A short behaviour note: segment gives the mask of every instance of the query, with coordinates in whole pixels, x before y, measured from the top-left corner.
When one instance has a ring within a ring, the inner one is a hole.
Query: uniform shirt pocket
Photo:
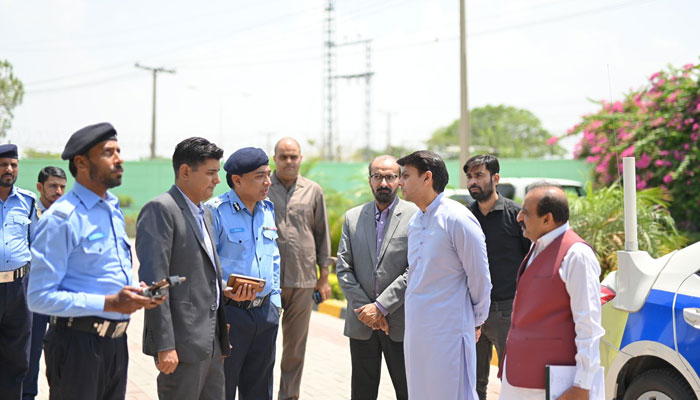
[[[10,215],[7,221],[7,228],[9,233],[14,237],[22,237],[27,238],[28,228],[31,223],[31,220],[25,216],[21,215]]]
[[[104,253],[107,249],[107,238],[105,234],[101,232],[95,232],[91,234],[81,242],[80,247],[83,253],[91,255],[99,255]]]
[[[230,228],[226,233],[226,241],[222,243],[221,248],[218,254],[224,264],[233,262],[234,263],[244,262],[246,257],[250,252],[251,240],[250,232],[241,228]]]

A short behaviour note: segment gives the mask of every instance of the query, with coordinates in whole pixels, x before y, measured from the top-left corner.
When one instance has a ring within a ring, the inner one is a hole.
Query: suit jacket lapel
[[[210,211],[205,209],[205,215],[204,222],[206,231],[210,239],[210,243],[212,243],[212,250],[214,251],[213,258],[215,261],[216,265],[215,265],[217,273],[219,280],[221,280],[222,274],[220,263],[215,247],[215,241],[213,235],[213,229],[210,221],[212,217]]]
[[[363,209],[361,221],[359,225],[364,231],[360,234],[365,237],[373,265],[376,265],[377,256],[376,243],[376,220],[374,212],[374,202],[367,204]]]
[[[384,232],[383,240],[378,261],[377,263],[381,262],[389,243],[395,232],[401,219],[402,210],[401,209],[401,204],[399,201],[394,208],[393,212],[389,216],[389,223],[387,227]]]
[[[180,208],[184,216],[191,228],[200,245],[201,249],[208,255],[205,244],[203,240],[202,234],[198,224],[193,215],[186,201],[178,188],[174,184],[170,191],[168,191]],[[206,229],[211,232],[210,226]],[[205,219],[205,227],[206,225],[206,217]]]

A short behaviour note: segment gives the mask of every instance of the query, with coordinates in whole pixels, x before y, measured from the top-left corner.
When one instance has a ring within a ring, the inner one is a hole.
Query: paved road
[[[305,400],[322,400],[349,399],[351,368],[347,337],[342,336],[343,320],[314,311],[312,314],[307,352],[307,359],[302,380],[301,398]],[[130,360],[126,400],[146,400],[157,399],[156,380],[157,371],[151,358],[144,355],[141,351],[141,336],[143,319],[142,310],[133,316],[127,333],[130,353]],[[388,372],[384,365],[378,400],[396,399]],[[48,399],[48,386],[45,379],[42,359],[42,367],[39,399]],[[489,400],[497,400],[500,387],[497,382],[489,387]],[[279,364],[275,371],[275,393],[276,395],[279,376]],[[277,344],[277,361],[281,356],[281,334]],[[496,382],[496,368],[492,367],[492,382]]]
[[[343,334],[344,320],[318,312],[312,312],[304,371],[302,377],[301,400],[342,400],[350,398],[351,365],[348,340]],[[133,315],[127,331],[130,360],[129,367],[126,400],[152,400],[157,399],[156,377],[158,373],[152,358],[143,354],[141,349],[143,322],[143,309]],[[387,368],[383,363],[378,400],[396,399]],[[492,366],[488,396],[488,400],[497,400],[501,385],[496,377],[497,367]],[[44,370],[45,365],[42,357],[39,386],[39,400],[48,400],[48,387]],[[276,358],[274,396],[276,400],[279,382],[279,361],[281,357],[281,331],[277,340],[277,354]],[[139,264],[134,253],[134,273],[137,274]]]

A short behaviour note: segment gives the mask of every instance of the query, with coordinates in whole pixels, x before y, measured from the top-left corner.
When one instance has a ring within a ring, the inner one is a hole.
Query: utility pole
[[[371,39],[362,39],[360,40],[336,44],[335,47],[339,47],[357,45],[365,45],[365,72],[355,74],[339,75],[332,77],[335,79],[343,79],[347,80],[358,79],[365,79],[365,132],[367,141],[365,151],[365,156],[368,161],[371,157],[371,79],[374,73],[371,69]]]
[[[460,92],[460,97],[461,101],[460,112],[460,123],[459,127],[460,137],[460,170],[469,158],[470,135],[469,122],[468,97],[467,84],[467,58],[466,27],[466,9],[465,0],[460,0]],[[468,185],[465,174],[460,173],[460,187],[466,189]]]
[[[379,111],[384,114],[385,114],[386,118],[386,151],[385,149],[386,154],[391,154],[392,150],[391,135],[391,122],[392,116],[393,114],[397,114],[396,112],[386,111]]]
[[[150,147],[150,158],[155,160],[156,156],[156,89],[157,73],[162,72],[169,73],[173,73],[177,72],[173,69],[167,69],[163,67],[157,67],[159,68],[143,66],[136,62],[135,67],[137,68],[147,70],[152,72],[153,82],[152,116],[151,142]]]
[[[333,40],[333,0],[327,0],[326,13],[326,18],[324,22],[326,35],[324,44],[325,54],[325,93],[324,99],[325,103],[325,108],[323,114],[323,128],[325,131],[322,136],[322,152],[324,157],[329,161],[334,159],[333,132],[333,120],[334,112],[333,108],[334,86],[334,73],[333,69],[334,53],[335,44]]]

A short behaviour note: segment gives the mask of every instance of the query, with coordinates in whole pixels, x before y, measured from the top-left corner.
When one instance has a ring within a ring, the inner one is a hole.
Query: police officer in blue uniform
[[[280,297],[280,262],[273,206],[267,195],[271,183],[269,161],[264,151],[258,148],[247,147],[233,153],[224,164],[227,182],[231,190],[211,200],[207,204],[212,210],[214,236],[225,279],[232,273],[264,279],[266,283],[262,292],[256,294],[250,285],[241,285],[235,294],[230,287],[223,294],[230,299],[226,305],[226,315],[230,328],[229,338],[233,349],[230,356],[225,359],[226,400],[234,400],[237,388],[242,400],[272,399],[275,346],[279,323]]]
[[[0,203],[2,207],[0,218],[0,227],[2,259],[0,259],[0,396],[4,399],[20,399],[22,394],[22,382],[28,368],[32,319],[27,304],[27,284],[31,258],[30,247],[31,225],[36,222],[35,197],[33,193],[15,186],[18,173],[18,146],[11,144],[0,145]]]
[[[127,343],[125,334],[130,314],[143,307],[152,308],[164,301],[139,295],[142,289],[134,286],[130,245],[125,229],[124,218],[117,198],[107,190],[121,184],[123,167],[115,129],[107,122],[81,128],[71,136],[62,154],[62,158],[69,161],[69,170],[76,180],[72,190],[55,202],[42,216],[38,223],[32,246],[32,270],[30,275],[28,293],[29,307],[33,312],[51,315],[51,324],[45,338],[46,371],[51,399],[104,400],[125,399],[128,359]]]
[[[23,382],[23,400],[34,400],[38,393],[38,379],[41,355],[43,351],[43,341],[49,320],[49,316],[42,314],[32,313],[32,320],[29,368]],[[38,218],[59,198],[64,194],[67,180],[65,171],[58,167],[48,166],[41,169],[38,175],[37,189],[40,195],[36,202],[36,213]]]

